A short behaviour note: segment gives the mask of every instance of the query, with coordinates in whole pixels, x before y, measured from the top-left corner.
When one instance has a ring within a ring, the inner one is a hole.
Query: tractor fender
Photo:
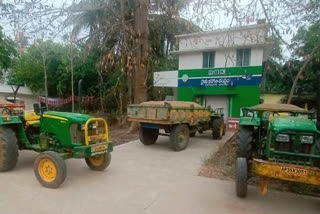
[[[248,117],[241,117],[239,123],[240,126],[260,126],[261,121],[260,118]]]
[[[0,116],[0,125],[18,124],[22,124],[22,122],[18,116]]]

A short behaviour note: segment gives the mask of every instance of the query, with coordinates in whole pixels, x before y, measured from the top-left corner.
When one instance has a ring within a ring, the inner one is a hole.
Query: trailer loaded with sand
[[[159,135],[170,136],[170,145],[173,150],[178,151],[184,150],[187,146],[189,141],[189,137],[195,136],[196,132],[202,133],[204,131],[212,129],[212,139],[220,139],[223,135],[225,131],[222,109],[211,110],[211,107],[204,107],[194,102],[172,101],[151,101],[138,104],[129,105],[127,109],[128,121],[133,122],[140,122],[140,130],[139,134],[140,140],[144,145],[151,145],[155,143]],[[159,132],[160,128],[164,130],[164,134]]]

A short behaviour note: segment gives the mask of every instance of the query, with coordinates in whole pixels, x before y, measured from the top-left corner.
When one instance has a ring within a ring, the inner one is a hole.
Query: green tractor
[[[10,114],[0,115],[0,172],[10,171],[15,167],[18,160],[18,150],[32,150],[39,153],[34,162],[34,172],[37,179],[44,187],[51,188],[58,188],[65,180],[67,173],[66,165],[64,161],[66,159],[73,158],[80,159],[84,158],[89,168],[93,170],[101,171],[109,166],[111,159],[111,153],[113,150],[113,143],[108,140],[108,127],[106,121],[103,119],[81,114],[50,111],[46,111],[39,108],[39,105],[34,105],[36,111],[32,112],[19,112],[6,109]]]
[[[285,104],[261,104],[253,107],[241,109],[243,115],[240,119],[240,125],[236,140],[237,149],[236,152],[237,157],[236,162],[236,193],[238,197],[245,197],[247,193],[247,182],[248,178],[252,173],[261,176],[262,180],[260,190],[262,194],[266,194],[267,190],[267,186],[269,178],[291,181],[315,185],[320,185],[320,133],[316,127],[315,114],[293,105]]]

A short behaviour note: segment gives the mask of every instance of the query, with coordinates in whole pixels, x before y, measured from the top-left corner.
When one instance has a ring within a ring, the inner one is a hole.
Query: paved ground
[[[36,153],[30,152],[21,152],[18,166],[14,171],[0,174],[0,214],[32,214],[42,213],[51,214],[124,213],[136,214],[147,213],[159,214],[182,213],[186,214],[239,213],[246,213],[262,214],[266,213],[297,214],[320,213],[320,199],[280,192],[272,191],[263,197],[259,195],[257,187],[250,187],[248,196],[245,200],[241,200],[236,197],[234,191],[234,183],[227,181],[216,180],[197,176],[202,160],[209,154],[217,149],[232,134],[228,133],[222,141],[214,141],[209,138],[211,134],[206,134],[192,139],[187,150],[180,152],[172,152],[167,145],[168,138],[162,137],[157,144],[150,146],[144,146],[138,141],[115,147],[113,154],[111,166],[104,172],[96,172],[90,171],[82,160],[67,160],[68,176],[65,183],[59,189],[53,190],[41,187],[33,175],[33,163]]]

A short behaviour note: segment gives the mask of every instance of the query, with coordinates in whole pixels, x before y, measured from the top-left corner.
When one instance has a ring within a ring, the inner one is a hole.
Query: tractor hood
[[[318,132],[316,128],[316,125],[312,120],[299,117],[285,116],[275,116],[277,117],[273,117],[270,122],[271,128],[278,131],[285,130],[290,130],[311,131]]]
[[[59,119],[64,118],[62,119],[66,119],[70,122],[85,122],[89,119],[94,117],[88,115],[75,113],[62,112],[50,111],[45,111],[43,114],[44,117],[54,118]]]

